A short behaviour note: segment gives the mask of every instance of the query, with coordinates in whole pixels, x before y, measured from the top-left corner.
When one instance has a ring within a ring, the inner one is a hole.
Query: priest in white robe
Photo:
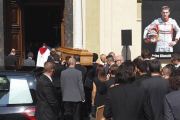
[[[50,51],[44,44],[43,47],[39,48],[37,59],[37,61],[36,66],[39,67],[44,67],[44,63],[47,61],[49,54],[50,56]]]

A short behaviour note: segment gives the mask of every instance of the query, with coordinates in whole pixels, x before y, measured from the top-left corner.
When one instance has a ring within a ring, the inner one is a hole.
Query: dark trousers
[[[65,113],[65,120],[81,120],[81,102],[69,102],[65,101],[64,103]]]

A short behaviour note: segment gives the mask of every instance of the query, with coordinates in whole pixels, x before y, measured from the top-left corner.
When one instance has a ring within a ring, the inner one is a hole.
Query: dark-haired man
[[[121,66],[117,69],[116,74],[116,81],[121,85],[117,85],[112,88],[108,90],[105,106],[104,111],[104,117],[108,119],[109,118],[113,118],[113,120],[153,120],[153,114],[152,109],[145,90],[131,83],[134,81],[135,77],[135,67],[133,63],[131,62],[125,62],[121,64]]]
[[[159,61],[155,59],[151,61],[150,61],[149,65],[149,69],[151,73],[151,77],[147,79],[142,81],[141,83],[141,87],[145,89],[147,92],[148,97],[151,103],[151,104],[153,111],[155,119],[153,120],[163,120],[163,117],[164,119],[162,112],[163,114],[163,102],[165,95],[169,93],[168,79],[167,81],[167,79],[163,79],[160,74],[161,65],[160,61]]]
[[[175,69],[180,69],[180,55],[176,53],[172,55],[171,59],[171,63],[175,65]]]
[[[10,51],[12,52],[5,58],[5,66],[18,66],[18,60],[16,56],[15,57],[16,53],[16,50],[14,48]]]
[[[139,73],[140,77],[139,79],[135,80],[135,82],[134,83],[139,86],[140,86],[141,81],[142,81],[150,77],[147,73],[148,72],[147,68],[148,70],[147,65],[148,64],[144,61],[140,61],[138,65],[137,66],[137,72]]]
[[[53,59],[55,54],[57,53],[55,51],[51,51],[49,56],[48,57],[47,62],[51,62],[54,63],[54,59]]]
[[[74,55],[74,59],[76,60],[75,70],[76,69],[82,72],[82,76],[83,84],[85,83],[85,80],[87,72],[87,68],[81,65],[80,62],[80,55],[76,55],[78,54]]]
[[[106,57],[107,61],[107,62],[109,66],[109,69],[114,63],[115,65],[114,59],[112,55],[109,55]]]
[[[151,56],[150,53],[151,52],[147,49],[143,49],[141,53],[141,55],[144,61],[149,60]]]
[[[98,54],[97,53],[93,53],[93,69],[96,70],[96,69],[99,64],[95,62],[98,60]]]
[[[105,58],[107,59],[107,63],[109,67],[107,73],[109,73],[109,69],[114,63],[115,65],[115,63],[114,59],[112,55],[109,55]]]
[[[113,56],[114,61],[115,60],[115,56],[116,57],[114,52],[110,52],[108,55],[109,57],[109,55]]]
[[[59,116],[60,110],[60,109],[57,97],[57,93],[51,77],[53,76],[55,69],[55,65],[53,63],[49,62],[45,62],[44,67],[44,73],[37,82],[36,91],[37,104],[36,105],[35,118],[38,120],[57,120]]]

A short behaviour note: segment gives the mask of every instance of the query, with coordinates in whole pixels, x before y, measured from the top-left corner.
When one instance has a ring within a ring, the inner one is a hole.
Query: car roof
[[[33,76],[33,73],[29,72],[15,71],[0,71],[0,75],[13,76]]]
[[[0,75],[16,76],[37,76],[41,74],[42,74],[43,70],[43,68],[29,67],[21,67],[20,69],[15,67],[0,67]]]

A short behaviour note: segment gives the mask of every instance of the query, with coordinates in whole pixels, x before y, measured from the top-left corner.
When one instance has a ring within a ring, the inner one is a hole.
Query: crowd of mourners
[[[180,54],[173,54],[171,58],[171,62],[163,67],[162,68],[161,61],[151,56],[150,50],[144,49],[141,54],[141,56],[139,56],[132,61],[128,60],[124,60],[123,56],[119,55],[116,56],[114,52],[111,52],[107,55],[103,54],[98,57],[99,54],[93,53],[93,66],[89,67],[81,65],[80,55],[66,56],[65,60],[62,60],[61,52],[51,51],[50,55],[44,67],[45,73],[44,73],[48,78],[52,80],[54,86],[55,86],[57,93],[56,97],[58,102],[55,106],[59,108],[58,112],[54,113],[60,113],[61,119],[70,120],[82,120],[84,116],[96,117],[96,112],[99,107],[103,106],[104,110],[103,115],[105,120],[113,119],[114,120],[180,120]],[[37,102],[42,101],[37,94]],[[38,95],[40,85],[38,89],[39,82],[37,85],[37,93]],[[99,58],[101,59],[101,64],[96,62]],[[50,69],[55,69],[51,75],[50,73]],[[52,107],[53,111],[56,111],[55,108]],[[29,57],[33,56],[30,53]],[[51,103],[47,103],[50,104],[55,104]]]

